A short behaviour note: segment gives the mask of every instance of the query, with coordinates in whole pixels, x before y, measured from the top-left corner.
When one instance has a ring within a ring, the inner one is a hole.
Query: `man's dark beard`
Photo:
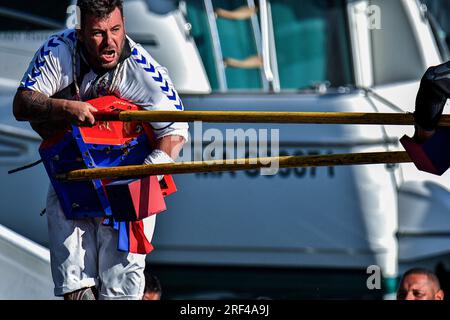
[[[116,55],[118,56],[117,62],[112,66],[105,66],[97,55],[93,57],[88,52],[83,42],[81,48],[83,54],[92,70],[97,74],[103,74],[106,72],[114,69],[120,61],[124,50],[123,50],[125,42],[125,39],[122,46],[121,45],[120,51],[116,51]],[[95,61],[95,65],[92,65],[90,58],[91,59]],[[107,49],[102,49],[101,53],[102,52],[103,52]]]

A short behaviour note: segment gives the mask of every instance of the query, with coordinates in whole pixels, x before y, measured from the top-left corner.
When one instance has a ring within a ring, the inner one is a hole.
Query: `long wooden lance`
[[[105,168],[82,169],[60,174],[56,178],[66,181],[81,181],[106,178],[119,179],[139,177],[151,175],[172,174],[205,173],[233,171],[252,170],[271,167],[276,162],[278,168],[292,168],[353,165],[376,164],[389,164],[413,162],[407,152],[386,152],[339,154],[311,156],[294,156],[255,158],[233,159],[172,163],[173,164],[136,165]],[[181,112],[173,111],[116,111],[112,112],[98,112],[94,114],[97,121],[126,121],[173,122],[189,122],[198,121],[224,123],[247,123],[338,124],[411,125],[415,123],[413,113],[367,113],[345,112],[266,112],[244,111],[185,111]],[[442,115],[438,126],[450,126],[450,115]]]
[[[119,179],[141,177],[151,175],[172,174],[205,173],[232,171],[251,170],[271,167],[275,162],[278,168],[288,168],[311,167],[352,165],[377,164],[388,164],[412,162],[409,156],[406,152],[374,152],[372,153],[362,153],[338,154],[311,156],[292,156],[236,159],[218,160],[191,162],[184,162],[165,164],[135,165],[105,168],[83,169],[71,171],[57,176],[58,179],[68,181],[83,181],[87,180],[108,178],[113,179]]]
[[[362,124],[395,125],[414,125],[414,117],[412,113],[369,113],[347,112],[270,112],[248,111],[185,111],[181,112],[175,111],[122,111],[120,112],[98,112],[94,114],[96,120],[103,121],[123,121],[127,122],[132,121],[167,122],[191,122],[198,121],[220,123],[275,123],[298,124]],[[442,115],[438,126],[450,126],[450,115]]]

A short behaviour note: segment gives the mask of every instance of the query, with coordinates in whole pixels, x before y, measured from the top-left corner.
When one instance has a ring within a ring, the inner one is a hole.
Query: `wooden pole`
[[[390,125],[414,125],[414,119],[413,114],[409,113],[367,113],[345,112],[267,112],[245,111],[184,111],[180,112],[176,111],[123,111],[121,112],[99,112],[95,114],[95,118],[100,121],[138,121],[161,122],[190,122],[197,121],[223,123],[283,123],[298,124],[302,123],[319,124],[367,124]],[[450,126],[450,115],[442,115],[438,126]]]
[[[387,164],[412,162],[409,156],[406,152],[376,152],[371,153],[338,154],[311,156],[288,156],[278,157],[256,158],[237,159],[214,161],[206,161],[164,164],[146,165],[138,165],[106,168],[86,169],[76,170],[63,174],[58,175],[56,178],[67,181],[81,181],[106,178],[115,179],[131,178],[151,175],[170,174],[205,173],[231,171],[252,170],[262,168],[267,168],[278,161],[278,168],[311,167],[352,165],[375,164]]]

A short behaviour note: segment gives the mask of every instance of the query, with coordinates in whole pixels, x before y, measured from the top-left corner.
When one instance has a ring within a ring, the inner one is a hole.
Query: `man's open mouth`
[[[104,62],[108,63],[114,61],[114,60],[116,56],[116,51],[114,50],[106,50],[102,52],[101,57]]]

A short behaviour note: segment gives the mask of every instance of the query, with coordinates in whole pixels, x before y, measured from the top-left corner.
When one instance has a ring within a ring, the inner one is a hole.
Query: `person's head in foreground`
[[[397,293],[397,300],[444,300],[444,293],[440,286],[439,280],[436,275],[432,272],[426,269],[414,268],[407,271],[403,276],[400,283]]]
[[[144,271],[145,279],[145,287],[144,294],[142,300],[160,300],[162,292],[161,285],[159,280],[155,275],[148,271]]]

